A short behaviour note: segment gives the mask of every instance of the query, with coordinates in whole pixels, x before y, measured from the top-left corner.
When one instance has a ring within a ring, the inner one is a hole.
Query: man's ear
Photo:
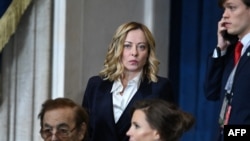
[[[87,128],[86,122],[85,124],[84,121],[81,125],[81,128],[78,134],[79,134],[78,138],[79,136],[79,140],[83,140],[85,136]]]

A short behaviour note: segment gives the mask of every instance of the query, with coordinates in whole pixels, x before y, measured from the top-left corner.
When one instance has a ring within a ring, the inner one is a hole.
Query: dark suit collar
[[[148,86],[149,84],[148,85],[148,80],[146,79],[142,81],[138,90],[128,104],[126,108],[120,118],[116,124],[116,128],[117,132],[120,137],[125,136],[126,136],[125,134],[129,128],[130,127],[131,113],[132,115],[131,111],[132,105],[133,107],[134,102],[140,100],[145,98],[143,97],[145,97],[150,94],[151,89],[152,88]],[[128,121],[129,119],[129,123]]]
[[[243,56],[241,56],[240,60],[239,60],[236,72],[237,74],[241,69],[241,67],[242,69],[244,65],[250,58],[250,48],[249,46],[245,52],[244,52]]]
[[[144,79],[143,81],[142,79],[140,86],[138,90],[131,100],[121,116],[117,123],[115,123],[114,116],[110,117],[110,115],[113,115],[113,110],[112,95],[110,92],[112,88],[113,82],[106,80],[100,85],[100,89],[96,98],[96,104],[97,102],[99,106],[97,107],[106,107],[105,109],[101,108],[97,109],[98,110],[97,113],[101,113],[103,114],[102,116],[104,121],[107,122],[107,128],[116,126],[116,130],[114,130],[112,129],[114,133],[118,133],[118,135],[122,133],[126,133],[126,131],[129,127],[131,125],[127,123],[131,123],[127,121],[130,120],[131,120],[131,114],[130,112],[131,108],[135,101],[142,99],[145,97],[146,97],[151,94],[151,87],[149,87],[149,84],[148,79]]]
[[[142,79],[140,86],[138,90],[132,98],[128,104],[126,108],[118,121],[117,124],[122,124],[123,120],[127,120],[128,116],[130,113],[131,108],[133,105],[135,101],[142,99],[148,95],[150,95],[151,87],[147,86],[149,85],[148,79],[144,79],[143,81]]]
[[[98,115],[100,116],[104,119],[102,120],[105,121],[108,127],[106,128],[112,127],[109,129],[113,129],[114,125],[115,127],[114,116],[109,117],[111,116],[109,115],[113,115],[113,111],[112,94],[110,93],[112,86],[113,82],[112,82],[108,80],[103,80],[103,81],[100,86],[99,92],[96,92],[99,94],[96,97],[96,105],[97,103],[99,108],[95,110],[98,110],[97,113],[101,113],[103,115]],[[104,107],[106,108],[101,108]],[[112,131],[115,132],[117,131]]]

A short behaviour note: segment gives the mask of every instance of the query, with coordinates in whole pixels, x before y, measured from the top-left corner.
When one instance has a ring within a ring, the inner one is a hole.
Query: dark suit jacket
[[[237,71],[236,69],[235,76],[232,90],[233,94],[232,103],[232,107],[228,125],[229,124],[250,124],[250,46],[245,52],[241,58],[238,64]],[[210,57],[208,61],[207,76],[206,75],[205,88],[205,92],[207,99],[212,100],[220,100],[222,105],[222,101],[226,92],[225,90],[225,86],[228,78],[234,66],[233,63],[233,53],[234,45],[230,46],[228,50],[226,55],[215,59],[215,58]],[[218,113],[218,117],[219,119],[219,115]],[[222,107],[217,107],[220,108]]]
[[[134,96],[129,103],[127,107],[121,116],[117,123],[115,123],[113,111],[112,94],[110,93],[113,83],[107,80],[103,80],[100,76],[95,76],[90,78],[88,82],[86,90],[84,96],[82,106],[85,107],[90,117],[89,128],[88,132],[89,132],[89,141],[128,141],[128,137],[126,135],[127,130],[129,129],[131,120],[131,116],[130,109],[134,102],[138,100],[150,98],[159,98],[164,99],[169,101],[173,101],[173,96],[172,87],[168,79],[160,77],[158,77],[158,83],[148,83],[148,80],[142,81],[138,90]]]

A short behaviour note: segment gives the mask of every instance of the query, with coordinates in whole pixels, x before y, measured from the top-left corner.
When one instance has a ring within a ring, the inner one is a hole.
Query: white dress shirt
[[[123,87],[122,83],[120,79],[118,81],[114,81],[111,91],[112,95],[113,103],[113,107],[115,123],[118,121],[123,112],[126,108],[129,102],[135,94],[136,93],[138,89],[140,84],[141,76],[142,72],[140,72],[136,77],[129,81],[128,82],[127,87],[125,87],[125,88],[122,95],[120,93],[122,92],[123,88]]]

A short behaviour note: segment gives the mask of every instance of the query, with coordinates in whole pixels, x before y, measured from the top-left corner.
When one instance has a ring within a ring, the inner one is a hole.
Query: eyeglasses
[[[65,128],[60,127],[58,128],[57,129],[55,135],[58,137],[63,137],[61,138],[69,137],[70,133],[72,133],[76,128],[75,126],[74,128],[70,130]],[[46,129],[42,129],[40,132],[41,135],[43,139],[46,139],[52,136],[53,134],[53,128],[48,128]]]

